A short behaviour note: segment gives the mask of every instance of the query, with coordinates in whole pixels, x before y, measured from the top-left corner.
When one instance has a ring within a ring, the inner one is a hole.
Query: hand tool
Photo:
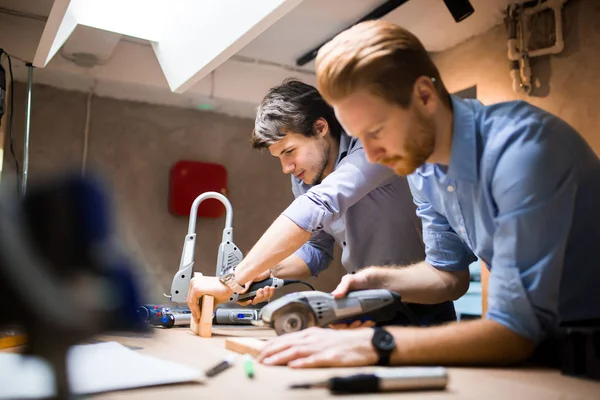
[[[197,211],[201,202],[207,199],[215,199],[221,201],[226,209],[226,221],[222,236],[222,241],[218,249],[216,276],[220,276],[233,270],[243,260],[243,254],[233,241],[233,233],[232,224],[233,212],[231,204],[225,196],[216,192],[207,192],[198,196],[191,206],[188,232],[185,238],[179,269],[173,278],[170,295],[165,295],[173,301],[181,303],[186,301],[190,283],[193,274],[195,241],[196,236],[195,229],[197,218]],[[277,290],[286,285],[296,283],[302,283],[315,290],[310,284],[297,280],[284,280],[276,278],[269,278],[262,281],[252,283],[244,294],[234,293],[229,301],[235,303],[239,301],[248,301],[254,299],[258,290],[267,287],[272,287]],[[248,317],[230,319],[226,321],[222,319],[223,312],[217,314],[218,318],[215,319],[215,323],[236,324],[248,324]]]
[[[368,393],[389,391],[422,390],[441,390],[446,388],[448,380],[447,370],[443,367],[402,367],[398,368],[387,368],[378,370],[371,373],[364,373],[341,377],[334,377],[324,381],[309,383],[294,384],[289,387],[295,389],[326,388],[332,392],[338,394],[345,394]]]
[[[312,326],[325,326],[336,323],[349,323],[356,320],[370,320],[377,323],[391,320],[399,312],[404,312],[413,324],[419,325],[417,318],[402,301],[399,294],[385,289],[351,291],[346,297],[337,299],[329,293],[317,291],[310,291],[291,293],[271,302],[263,307],[259,314],[259,320],[252,323],[258,326],[268,326],[274,329],[278,335],[302,330]]]

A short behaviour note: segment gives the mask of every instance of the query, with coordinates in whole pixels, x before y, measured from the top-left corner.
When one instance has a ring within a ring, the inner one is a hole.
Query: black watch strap
[[[389,353],[379,353],[379,357],[378,361],[376,365],[379,366],[389,366],[390,364],[391,352]]]
[[[395,347],[395,342],[393,336],[387,331],[381,327],[373,327],[373,333],[372,344],[376,351],[378,355],[378,359],[377,366],[386,366],[390,365],[391,355]]]

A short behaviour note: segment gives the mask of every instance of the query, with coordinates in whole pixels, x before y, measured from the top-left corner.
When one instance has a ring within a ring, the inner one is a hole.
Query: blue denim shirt
[[[404,265],[424,260],[425,254],[421,234],[421,226],[406,178],[397,176],[388,167],[368,163],[361,142],[342,133],[338,153],[333,172],[318,185],[308,185],[292,175],[292,190],[297,199],[282,213],[303,229],[312,233],[312,238],[295,253],[307,263],[313,275],[317,275],[328,267],[333,257],[333,248],[336,241],[342,249],[342,264],[349,273],[365,267],[375,265]]]
[[[475,100],[463,100],[452,95],[454,119],[450,166],[426,164],[408,177],[418,213],[422,220],[427,262],[440,270],[451,271],[465,270],[478,255],[491,269],[487,317],[534,341],[539,341],[560,323],[583,319],[600,318],[600,264],[596,257],[600,242],[600,160],[580,135],[564,121],[526,102],[518,101],[485,106]]]

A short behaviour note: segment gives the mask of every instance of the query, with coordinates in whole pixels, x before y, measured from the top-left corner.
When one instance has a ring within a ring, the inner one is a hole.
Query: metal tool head
[[[275,330],[278,335],[302,330],[317,325],[317,318],[308,300],[309,298],[316,299],[326,296],[332,297],[330,294],[322,292],[297,292],[288,294],[271,302],[262,308],[259,314],[259,322],[254,325],[267,326]]]
[[[275,331],[278,335],[300,331],[316,325],[316,318],[313,311],[309,307],[308,305],[301,303],[290,303],[287,307],[280,309],[274,314],[273,327]]]

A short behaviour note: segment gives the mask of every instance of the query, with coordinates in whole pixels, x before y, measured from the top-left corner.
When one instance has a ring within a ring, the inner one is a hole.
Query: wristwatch
[[[239,293],[244,288],[236,281],[235,276],[235,272],[233,271],[220,276],[219,277],[220,282],[224,284],[230,288],[234,293]]]
[[[382,366],[388,366],[390,363],[391,354],[396,346],[395,340],[392,334],[380,327],[373,327],[373,336],[371,341],[373,346],[378,354],[379,358],[377,365]]]

